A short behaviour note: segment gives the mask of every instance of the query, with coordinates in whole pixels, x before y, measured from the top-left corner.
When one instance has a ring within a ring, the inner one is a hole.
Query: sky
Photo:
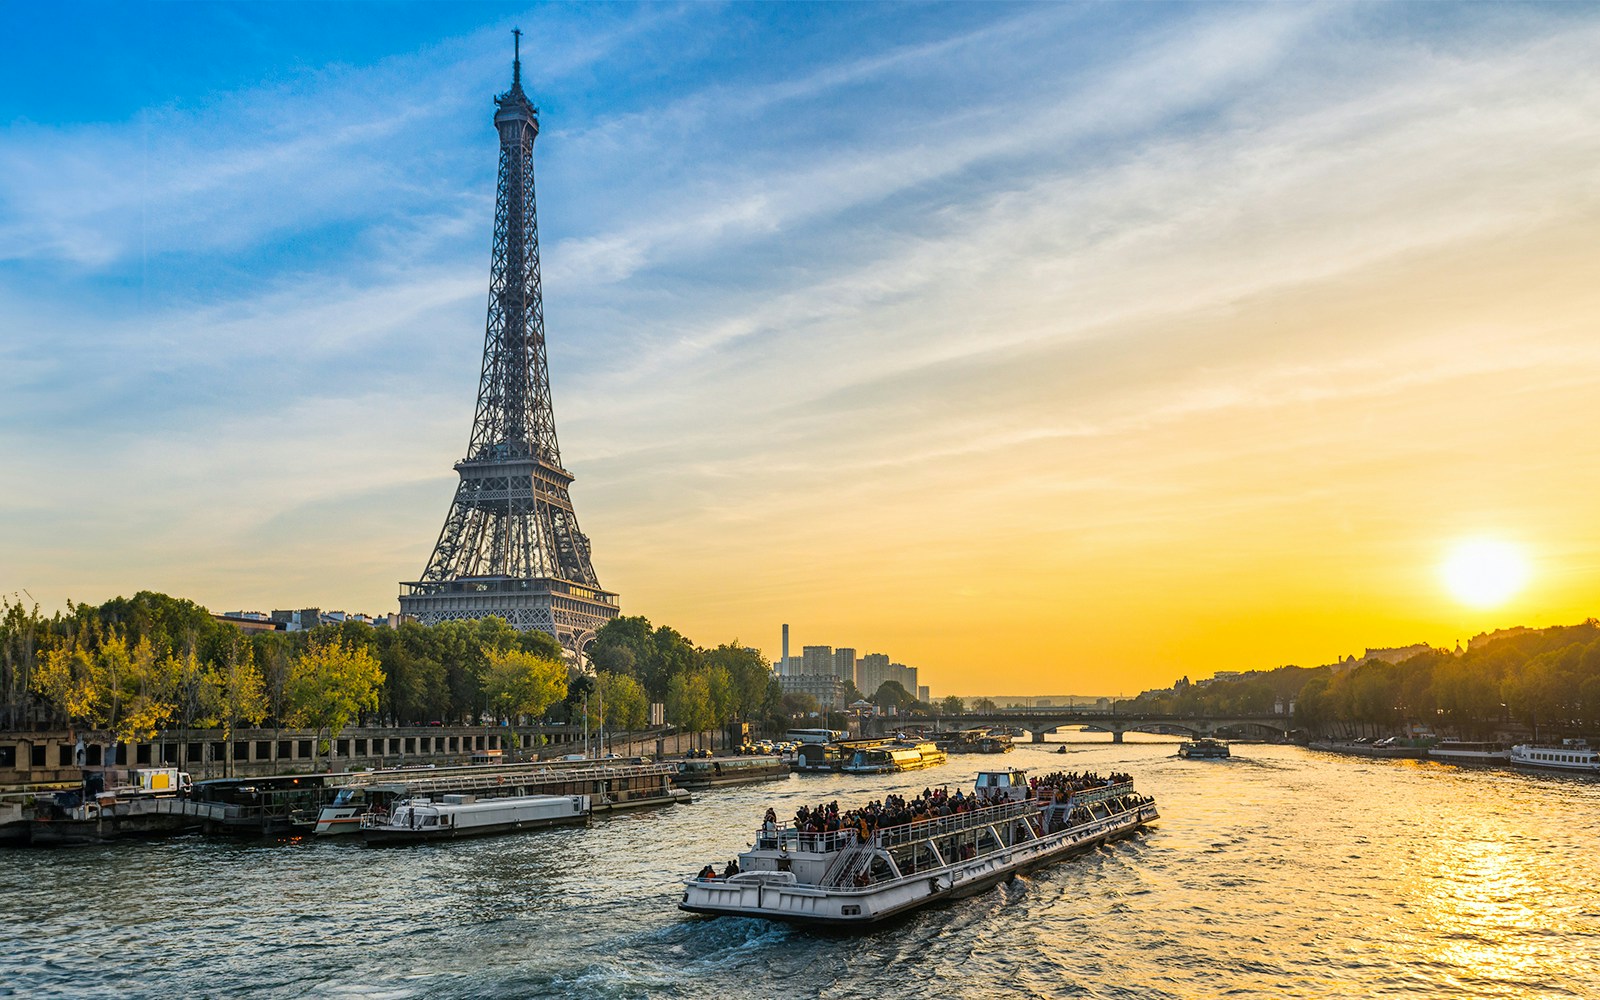
[[[522,27],[523,83],[542,112],[535,158],[550,378],[562,455],[599,578],[623,606],[706,647],[737,640],[777,657],[783,623],[800,645],[849,646],[916,666],[933,693],[1129,693],[1215,672],[1319,664],[1373,647],[1454,643],[1499,626],[1567,624],[1600,613],[1600,65],[1600,8],[1592,5],[1282,4],[74,4],[0,7],[0,592],[54,610],[149,588],[225,611],[304,607],[387,613],[424,566],[447,512],[470,429],[483,345],[497,152],[492,97],[510,86],[512,26]],[[1489,606],[1463,600],[1440,573],[1469,538],[1519,554],[1527,585]]]

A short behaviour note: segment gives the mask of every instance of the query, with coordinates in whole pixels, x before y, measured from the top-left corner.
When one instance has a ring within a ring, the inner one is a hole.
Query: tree
[[[664,696],[671,679],[694,670],[697,662],[696,650],[688,639],[670,627],[660,626],[652,635],[650,659],[643,665],[640,679],[651,696]]]
[[[408,619],[395,630],[383,630],[378,633],[378,656],[386,677],[385,692],[382,706],[388,717],[398,724],[440,721],[449,715],[450,692],[446,668],[439,658],[429,628]]]
[[[568,724],[594,727],[600,725],[598,699],[591,699],[599,690],[597,679],[594,675],[581,673],[571,674],[564,703],[565,713]]]
[[[521,716],[539,717],[553,704],[567,695],[567,668],[559,659],[514,649],[507,651],[496,650],[488,654],[488,664],[483,677],[485,703],[502,718],[511,719]]]
[[[552,634],[536,629],[515,632],[517,648],[521,651],[557,661],[565,661],[565,651],[559,641]]]
[[[273,722],[276,738],[280,727],[287,723],[291,710],[289,702],[289,677],[293,660],[290,634],[279,632],[263,632],[250,637],[254,661],[262,673],[267,702],[267,715]]]
[[[264,680],[254,661],[253,648],[235,628],[223,663],[210,665],[205,671],[201,705],[206,724],[217,724],[222,730],[224,746],[224,774],[231,774],[234,759],[233,740],[236,727],[241,722],[251,725],[258,725],[266,715],[268,703]]]
[[[999,709],[993,699],[986,697],[980,697],[973,702],[972,708],[973,712],[991,713],[995,712]]]
[[[725,671],[730,699],[731,717],[747,720],[758,714],[766,700],[768,684],[772,678],[772,672],[764,657],[759,651],[743,647],[737,640],[712,649],[701,651],[699,659],[702,666]]]
[[[313,643],[291,666],[287,687],[291,724],[315,729],[320,744],[322,730],[327,728],[330,747],[344,728],[363,711],[375,711],[384,676],[378,662],[366,648],[351,649],[341,638]],[[313,770],[317,766],[313,754]]]
[[[705,677],[709,700],[712,726],[720,726],[732,720],[735,715],[735,695],[731,678],[727,668],[720,666],[712,666],[695,671]]]
[[[665,709],[668,721],[684,730],[695,734],[698,741],[698,734],[714,724],[713,705],[706,675],[702,671],[676,675],[669,680],[665,703]]]
[[[904,712],[909,710],[918,703],[916,698],[905,690],[903,686],[897,681],[885,681],[872,696],[869,700],[881,709],[893,709],[897,712]]]
[[[963,714],[966,710],[964,700],[958,696],[951,695],[938,700],[940,714],[953,715]]]
[[[30,695],[34,690],[32,676],[37,666],[41,642],[47,638],[46,624],[40,615],[37,603],[28,611],[19,600],[14,603],[8,598],[0,597],[0,730],[21,729],[28,714]]]
[[[625,732],[643,728],[647,722],[648,704],[644,689],[637,679],[627,675],[599,673],[598,680],[604,703],[604,720],[608,728]]]
[[[147,637],[141,637],[131,648],[123,634],[114,632],[102,638],[94,657],[94,707],[91,719],[120,742],[141,742],[151,740],[174,715],[179,675],[170,657],[159,661]]]
[[[813,695],[803,692],[787,692],[782,694],[780,703],[784,717],[788,719],[807,718],[818,714],[820,710],[820,704]]]
[[[95,666],[93,654],[76,643],[49,651],[33,672],[30,681],[32,690],[45,698],[66,722],[69,727],[76,722],[90,722],[94,714],[97,697],[95,685]]]

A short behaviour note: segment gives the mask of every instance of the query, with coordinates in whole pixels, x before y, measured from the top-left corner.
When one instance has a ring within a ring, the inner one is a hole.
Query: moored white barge
[[[870,925],[938,901],[974,895],[1020,872],[1058,861],[1069,855],[1129,835],[1160,818],[1153,799],[1136,794],[1130,780],[1061,795],[1043,787],[1033,794],[1023,771],[980,773],[975,791],[990,803],[972,810],[868,831],[864,839],[857,828],[821,833],[763,827],[754,847],[739,856],[737,873],[727,877],[700,877],[686,881],[679,909],[701,914],[757,917],[799,923],[845,927]]]
[[[1589,747],[1586,741],[1581,739],[1566,739],[1559,745],[1518,744],[1512,747],[1509,756],[1510,763],[1517,766],[1600,775],[1600,750]]]
[[[539,795],[489,798],[481,801],[470,795],[447,795],[439,802],[424,798],[402,801],[389,813],[368,812],[362,816],[361,833],[366,844],[391,844],[450,839],[564,825],[586,825],[590,817],[590,798],[585,795]]]

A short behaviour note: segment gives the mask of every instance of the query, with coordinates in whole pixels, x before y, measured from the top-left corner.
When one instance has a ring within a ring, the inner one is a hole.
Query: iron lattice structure
[[[568,490],[574,478],[562,467],[550,394],[543,319],[532,156],[539,114],[520,86],[520,43],[510,91],[495,98],[500,148],[491,280],[483,360],[474,421],[466,458],[454,465],[461,478],[452,505],[421,580],[401,584],[401,612],[425,624],[499,616],[519,630],[538,629],[553,634],[572,655],[580,655],[597,628],[618,615],[617,595],[601,589],[592,565],[589,540],[579,528]]]

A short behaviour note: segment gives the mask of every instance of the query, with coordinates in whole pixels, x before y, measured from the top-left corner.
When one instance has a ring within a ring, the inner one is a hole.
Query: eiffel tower
[[[500,148],[490,293],[480,386],[467,456],[454,466],[461,479],[441,533],[419,581],[401,583],[400,611],[424,624],[498,616],[519,630],[542,630],[555,636],[572,656],[579,658],[599,627],[619,614],[617,595],[600,588],[591,560],[589,539],[580,531],[568,490],[574,478],[561,466],[550,394],[542,308],[532,155],[539,115],[520,83],[520,30],[516,30],[512,88],[495,99]]]

